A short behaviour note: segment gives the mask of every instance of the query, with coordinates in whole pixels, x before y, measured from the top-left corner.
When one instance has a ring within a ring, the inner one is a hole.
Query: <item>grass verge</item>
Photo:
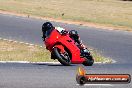
[[[60,19],[67,20],[84,22],[97,23],[97,25],[99,24],[102,26],[107,25],[105,26],[115,27],[117,27],[113,29],[120,29],[125,30],[132,31],[132,2],[126,1],[128,2],[126,2],[119,0],[72,0],[68,1],[64,0],[0,0],[0,10],[4,11],[8,11],[17,13],[30,15],[42,17],[47,17],[55,19]]]
[[[0,42],[0,61],[22,61],[37,62],[54,62],[54,61],[56,62],[57,60],[51,60],[50,57],[50,52],[48,51],[43,47],[42,47],[35,45],[21,43],[12,41],[5,40],[7,41],[1,39]],[[96,52],[92,50],[91,51],[94,57],[96,62],[106,62],[111,63],[112,60],[109,59],[102,56]]]

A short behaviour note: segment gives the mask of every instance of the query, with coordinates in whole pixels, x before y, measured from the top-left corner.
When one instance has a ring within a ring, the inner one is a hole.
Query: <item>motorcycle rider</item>
[[[42,32],[43,34],[42,36],[43,42],[47,36],[49,36],[53,29],[55,29],[51,23],[49,22],[45,22],[42,26]]]
[[[70,36],[69,37],[73,39],[75,42],[76,44],[77,42],[77,46],[82,49],[83,48],[85,47],[82,43],[78,34],[76,30],[72,30],[68,32],[68,31],[63,28],[59,27],[55,27],[51,24],[53,23],[47,22],[46,22],[42,25],[42,29],[43,37],[42,35],[43,41],[44,41],[47,36],[49,36],[52,31],[52,30],[56,29],[59,33],[64,34],[70,33],[69,34]]]

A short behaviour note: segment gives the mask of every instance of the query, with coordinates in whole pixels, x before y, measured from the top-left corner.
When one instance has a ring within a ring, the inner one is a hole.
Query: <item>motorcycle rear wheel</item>
[[[94,60],[92,56],[91,55],[83,58],[85,58],[85,60],[82,64],[85,66],[92,66],[94,62]]]
[[[66,53],[60,53],[60,50],[58,48],[54,48],[53,50],[55,55],[60,63],[65,66],[70,66],[71,64],[70,56],[69,55],[67,51],[64,52]]]

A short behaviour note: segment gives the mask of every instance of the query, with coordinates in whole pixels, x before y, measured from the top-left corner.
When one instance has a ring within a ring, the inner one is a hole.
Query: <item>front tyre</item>
[[[94,60],[92,56],[90,55],[85,57],[84,56],[85,60],[82,64],[85,66],[92,66],[94,62]]]
[[[65,66],[70,66],[71,64],[70,56],[69,55],[67,51],[66,51],[63,53],[62,54],[58,48],[54,48],[54,50],[53,48],[54,54],[60,63]]]

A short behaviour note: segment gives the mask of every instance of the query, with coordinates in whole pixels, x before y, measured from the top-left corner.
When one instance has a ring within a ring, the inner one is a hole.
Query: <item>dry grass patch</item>
[[[50,58],[50,53],[48,51],[43,48],[39,46],[35,46],[23,44],[18,43],[11,41],[13,42],[0,40],[0,61],[29,61],[33,62],[46,61],[52,61]]]

